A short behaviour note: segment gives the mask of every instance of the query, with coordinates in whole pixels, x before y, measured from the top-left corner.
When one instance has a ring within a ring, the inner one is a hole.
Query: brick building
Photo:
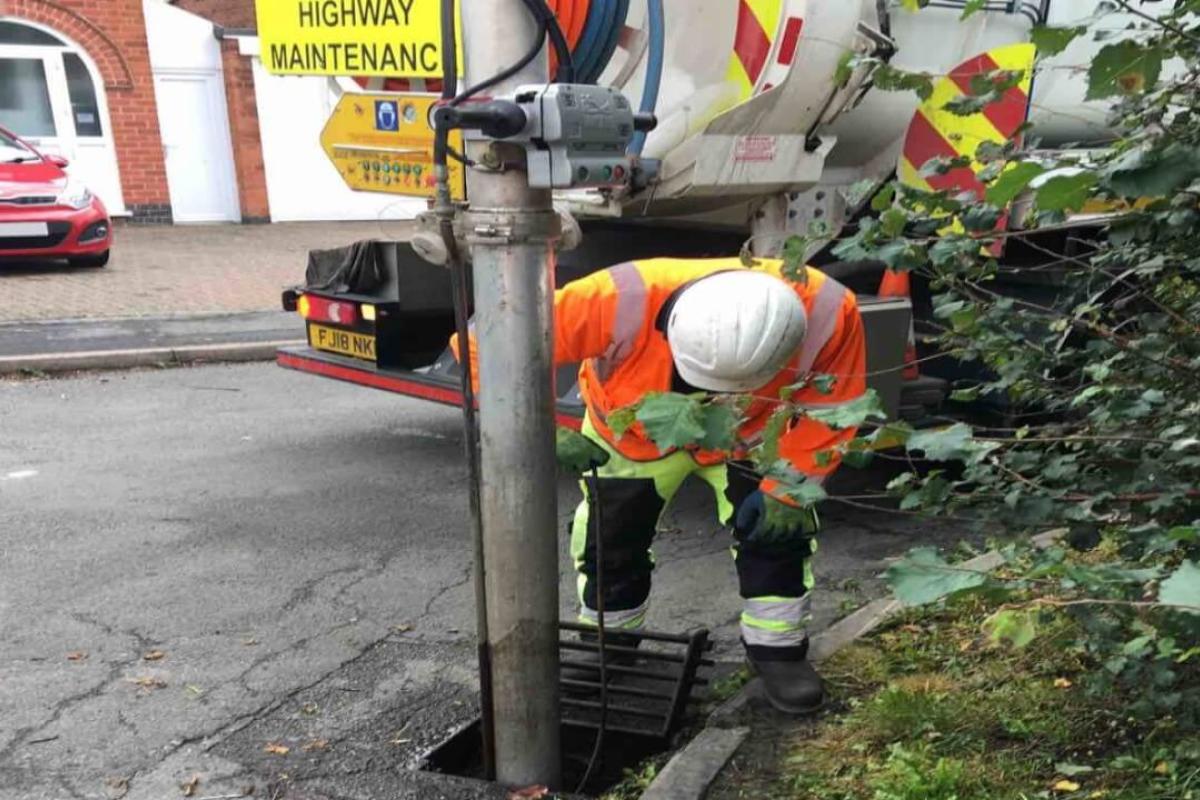
[[[352,78],[276,77],[263,70],[255,28],[254,0],[0,0],[0,122],[47,152],[64,156],[70,161],[69,173],[101,197],[114,215],[138,222],[246,222],[409,218],[424,206],[420,201],[350,192],[320,147],[320,132],[342,95],[363,90]]]
[[[0,0],[0,122],[48,152],[64,155],[72,163],[69,172],[101,196],[114,214],[140,222],[269,220],[255,102],[253,69],[250,59],[239,56],[236,41],[219,42],[213,23],[158,0]],[[196,0],[189,4],[234,27],[253,26],[253,1]]]

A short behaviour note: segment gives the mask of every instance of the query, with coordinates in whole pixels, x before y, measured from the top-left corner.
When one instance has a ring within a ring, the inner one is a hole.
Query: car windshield
[[[39,156],[34,151],[10,134],[0,131],[0,163],[9,163],[38,160]]]

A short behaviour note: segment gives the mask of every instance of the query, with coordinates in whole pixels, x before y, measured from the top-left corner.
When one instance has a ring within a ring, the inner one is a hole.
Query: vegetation
[[[984,141],[972,157],[934,160],[920,168],[927,177],[970,166],[985,192],[921,191],[896,183],[866,189],[874,213],[836,236],[820,226],[786,244],[784,261],[798,278],[805,255],[822,245],[842,260],[877,259],[928,284],[933,294],[935,322],[925,337],[937,355],[976,366],[979,378],[954,387],[961,418],[930,430],[883,422],[874,397],[836,411],[804,412],[784,392],[757,458],[757,469],[790,484],[789,500],[804,506],[826,498],[822,487],[805,482],[777,457],[776,440],[788,418],[808,412],[837,428],[877,424],[839,453],[850,467],[897,457],[907,468],[880,495],[829,500],[876,504],[898,513],[945,516],[984,529],[1001,549],[1003,565],[987,573],[960,569],[932,549],[917,549],[888,572],[900,600],[934,609],[908,644],[901,626],[845,662],[854,700],[847,719],[796,754],[808,764],[793,789],[819,797],[926,798],[1077,796],[1100,797],[1191,797],[1197,795],[1200,643],[1200,0],[1140,4],[1102,3],[1094,25],[1036,29],[1033,39],[1041,58],[1060,52],[1080,36],[1102,42],[1087,70],[1088,98],[1112,102],[1113,139],[1054,151],[1039,150],[1036,129],[1004,145]],[[662,394],[614,416],[614,428],[638,424],[662,447],[727,447],[745,401]],[[979,114],[1024,76],[999,69],[971,80],[970,91],[943,108],[961,116]],[[931,97],[934,78],[875,63],[876,86]],[[1037,302],[1001,290],[1006,278],[1035,272],[1055,289]],[[1115,6],[1135,15],[1135,23],[1115,33],[1104,17]],[[1055,528],[1063,532],[1059,544],[1036,548],[1032,536]],[[799,376],[797,386],[830,387],[832,376]],[[1105,215],[1084,228],[1070,218],[1084,211]],[[972,1],[964,17],[984,7]]]
[[[896,800],[1024,800],[1028,798],[1108,798],[1112,800],[1183,800],[1200,797],[1200,727],[1173,717],[1133,718],[1121,709],[1139,701],[1137,690],[1101,697],[1089,691],[1089,656],[1074,647],[1080,623],[1064,616],[1047,625],[1034,643],[1020,650],[997,644],[981,632],[981,623],[995,613],[996,604],[977,597],[954,601],[941,609],[912,611],[869,639],[840,652],[824,667],[844,712],[812,727],[794,727],[783,747],[786,756],[764,769],[745,772],[716,788],[719,798],[746,797]],[[1187,674],[1194,680],[1199,669],[1193,664]]]

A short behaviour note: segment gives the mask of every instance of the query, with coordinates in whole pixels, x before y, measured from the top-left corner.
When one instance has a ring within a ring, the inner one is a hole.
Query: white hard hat
[[[745,392],[765,386],[787,364],[801,345],[807,330],[807,316],[802,302],[788,283],[767,273],[747,270],[733,270],[708,276],[685,288],[676,299],[667,323],[667,337],[677,371],[685,382],[700,389],[719,392]]]

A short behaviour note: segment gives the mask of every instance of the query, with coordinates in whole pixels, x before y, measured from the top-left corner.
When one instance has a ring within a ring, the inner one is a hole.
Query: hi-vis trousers
[[[586,497],[577,508],[572,528],[571,553],[579,576],[580,618],[586,624],[597,624],[596,553],[596,536],[604,536],[605,622],[609,629],[642,627],[648,609],[654,560],[650,547],[662,514],[688,475],[695,475],[712,487],[716,498],[720,523],[733,527],[733,550],[744,606],[741,621],[742,638],[758,657],[785,660],[803,658],[807,649],[806,622],[810,612],[810,590],[814,587],[810,561],[816,549],[817,518],[814,511],[801,529],[782,536],[759,537],[754,530],[740,530],[736,522],[741,505],[758,500],[759,478],[746,463],[700,466],[688,453],[679,451],[657,460],[642,462],[629,460],[612,448],[596,431],[589,418],[585,419],[582,432],[609,453],[610,461],[598,470],[598,487],[590,475],[581,484]],[[599,489],[601,531],[597,529],[588,501]]]

